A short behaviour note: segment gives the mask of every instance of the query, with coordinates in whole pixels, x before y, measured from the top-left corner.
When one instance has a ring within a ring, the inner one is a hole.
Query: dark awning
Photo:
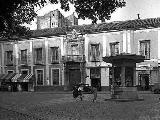
[[[143,62],[145,58],[144,57],[144,56],[133,54],[118,54],[120,55],[111,56],[103,57],[103,61],[107,63],[118,63],[127,62],[125,61],[130,62],[135,62],[136,63]]]
[[[11,79],[17,74],[15,73],[12,73],[8,74],[5,78],[5,82],[12,82]]]

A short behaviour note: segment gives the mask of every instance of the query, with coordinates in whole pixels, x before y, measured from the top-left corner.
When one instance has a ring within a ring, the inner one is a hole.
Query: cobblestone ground
[[[94,104],[92,101],[93,96],[91,95],[84,95],[84,98],[82,102],[78,99],[73,99],[72,94],[64,94],[42,93],[29,93],[19,92],[21,93],[16,92],[10,93],[8,92],[4,93],[0,92],[0,119],[3,120],[32,120],[36,119],[51,120],[160,120],[160,101],[159,99],[160,95],[156,94],[140,94],[140,97],[144,97],[144,101],[124,102],[107,101],[104,99],[109,98],[109,94],[98,94],[98,98],[96,102]],[[7,108],[8,109],[3,109],[3,108]]]
[[[26,114],[21,113],[14,111],[3,108],[0,108],[0,120],[38,120],[40,119],[33,116],[30,116]]]

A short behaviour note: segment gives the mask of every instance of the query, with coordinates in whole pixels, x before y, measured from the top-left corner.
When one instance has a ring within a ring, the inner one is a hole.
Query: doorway
[[[91,81],[91,86],[97,88],[98,91],[101,91],[101,82],[99,78],[92,78]]]
[[[140,85],[143,91],[144,90],[149,90],[149,74],[141,74],[140,77]]]
[[[101,71],[100,67],[93,67],[95,68],[90,68],[90,72],[91,84],[92,87],[96,87],[98,91],[101,91]]]
[[[75,85],[80,83],[81,81],[81,74],[80,69],[69,69],[69,84],[71,87],[75,86]]]

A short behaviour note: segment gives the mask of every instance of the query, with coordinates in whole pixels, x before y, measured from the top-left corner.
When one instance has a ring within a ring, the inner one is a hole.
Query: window
[[[91,61],[99,61],[100,59],[100,44],[91,44],[90,58]]]
[[[78,44],[74,44],[76,45],[71,45],[72,56],[73,55],[79,55],[79,53]]]
[[[51,63],[55,63],[59,62],[59,51],[58,53],[59,48],[57,47],[51,47]]]
[[[52,69],[52,77],[53,85],[59,85],[59,69]]]
[[[10,70],[6,71],[8,72],[8,74],[14,73],[14,71]]]
[[[42,63],[42,48],[36,48],[35,51],[35,63],[38,64]]]
[[[113,42],[115,43],[110,43],[110,47],[111,55],[112,56],[119,54],[119,42]]]
[[[24,74],[28,74],[29,72],[29,70],[21,70],[21,73]]]
[[[21,50],[21,64],[26,64],[27,62],[27,49],[23,50]]]
[[[150,59],[150,40],[142,40],[144,41],[140,41],[140,52],[139,50],[140,54],[141,55],[145,56],[145,59]]]
[[[37,72],[37,85],[43,85],[43,70],[36,70]]]
[[[6,51],[6,65],[13,65],[13,51]]]

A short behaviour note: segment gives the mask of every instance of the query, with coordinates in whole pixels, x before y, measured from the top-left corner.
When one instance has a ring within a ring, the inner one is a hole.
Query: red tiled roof
[[[106,31],[114,31],[131,30],[136,30],[143,29],[156,28],[160,27],[160,18],[149,18],[145,19],[139,19],[123,21],[113,22],[107,23],[103,23],[92,25],[94,24],[88,25],[82,25],[67,27],[61,27],[53,28],[38,30],[33,30],[32,32],[32,36],[30,37],[39,37],[54,36],[65,35],[67,31],[68,32],[72,31],[74,29],[78,32],[83,34],[88,33],[92,33]]]

